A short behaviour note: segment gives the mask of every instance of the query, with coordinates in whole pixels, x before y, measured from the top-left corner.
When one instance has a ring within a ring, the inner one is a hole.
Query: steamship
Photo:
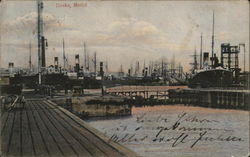
[[[188,86],[192,88],[197,87],[229,87],[234,85],[232,84],[239,84],[240,71],[239,64],[239,60],[238,56],[240,51],[240,47],[243,46],[245,52],[245,44],[240,44],[237,46],[231,46],[230,43],[222,43],[221,46],[221,56],[220,63],[218,58],[214,52],[214,14],[213,12],[212,34],[212,50],[211,48],[212,55],[209,61],[209,54],[208,52],[204,52],[202,58],[202,33],[201,36],[201,41],[200,62],[200,69],[197,68],[196,52],[195,50],[194,61],[194,67],[193,74],[189,80],[188,81]],[[203,61],[202,63],[202,59],[203,57]]]
[[[239,49],[240,45],[238,46],[232,46],[228,43],[224,43],[222,44],[221,45],[221,60],[220,64],[219,61],[215,54],[209,59],[213,62],[211,63],[213,64],[209,65],[208,64],[209,53],[205,52],[203,55],[203,68],[199,70],[196,70],[193,75],[189,80],[189,87],[193,88],[198,87],[206,88],[207,87],[230,87],[240,83],[239,81],[240,73],[241,68],[240,70],[238,63],[238,55],[240,51]]]

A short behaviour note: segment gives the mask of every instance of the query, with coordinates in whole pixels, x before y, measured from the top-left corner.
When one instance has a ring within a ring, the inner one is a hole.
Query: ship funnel
[[[204,52],[203,55],[203,67],[208,67],[209,57],[209,52]]]

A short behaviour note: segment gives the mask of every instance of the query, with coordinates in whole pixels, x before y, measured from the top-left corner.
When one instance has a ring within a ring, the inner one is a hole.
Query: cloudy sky
[[[85,41],[90,57],[97,51],[97,57],[99,61],[109,61],[109,68],[113,71],[117,71],[121,64],[126,68],[136,61],[144,61],[158,60],[163,57],[169,60],[175,55],[176,62],[181,64],[188,70],[192,61],[192,55],[195,48],[200,52],[200,34],[203,33],[203,51],[211,52],[212,15],[214,10],[215,18],[215,52],[219,54],[220,50],[220,44],[229,42],[233,45],[237,45],[240,43],[246,43],[246,49],[249,50],[249,7],[247,1],[240,1],[179,1],[175,2],[171,1],[136,1],[76,1],[81,7],[74,7],[75,2],[57,1],[45,1],[43,17],[44,21],[44,35],[48,40],[49,46],[46,52],[47,60],[47,65],[53,64],[53,57],[58,56],[60,64],[62,64],[62,40],[65,39],[66,53],[68,54],[70,63],[74,64],[74,54],[80,54],[82,65],[83,57],[83,44]],[[0,11],[1,45],[1,67],[7,67],[8,62],[14,62],[17,66],[28,67],[29,41],[32,45],[32,61],[35,66],[37,63],[37,41],[36,31],[37,9],[35,1],[2,1]],[[241,61],[241,65],[243,65],[243,51],[240,55]],[[68,7],[62,7],[65,3]]]

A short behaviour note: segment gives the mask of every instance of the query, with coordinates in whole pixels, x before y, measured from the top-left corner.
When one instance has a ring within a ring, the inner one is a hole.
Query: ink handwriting
[[[243,141],[242,137],[233,136],[234,130],[223,128],[219,121],[213,119],[201,118],[195,115],[188,114],[185,112],[183,112],[175,116],[175,118],[171,117],[166,117],[166,115],[161,115],[154,117],[147,117],[147,114],[143,114],[139,116],[137,116],[135,120],[137,125],[136,126],[124,125],[124,124],[111,129],[112,133],[113,134],[109,134],[110,138],[109,141],[114,141],[120,143],[145,143],[149,142],[154,143],[168,143],[172,147],[176,147],[180,145],[186,145],[191,148],[193,148],[201,143],[208,142],[208,143],[217,142],[241,142]]]

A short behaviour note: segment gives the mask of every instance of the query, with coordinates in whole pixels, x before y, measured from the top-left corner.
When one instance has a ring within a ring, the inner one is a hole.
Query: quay
[[[196,106],[215,108],[234,109],[238,109],[247,110],[250,105],[250,93],[249,89],[223,88],[188,88],[184,86],[174,86],[167,88],[160,87],[156,87],[152,86],[152,88],[148,87],[138,86],[140,87],[132,87],[126,86],[128,87],[124,87],[107,89],[107,93],[113,95],[119,95],[126,96],[131,98],[131,103],[142,105],[142,106],[147,105],[153,105],[155,104],[159,105],[172,104],[180,104]],[[137,98],[134,101],[133,97]]]
[[[87,95],[79,96],[73,97],[75,96],[69,97],[57,97],[49,99],[53,102],[70,111],[79,117],[84,120],[84,119],[94,117],[116,117],[127,116],[131,116],[132,112],[132,106],[128,101],[130,100],[123,97],[117,96],[104,95],[102,96],[100,92],[99,95]]]
[[[81,119],[67,110],[48,100],[35,98],[37,99],[27,100],[25,104],[17,103],[10,110],[1,110],[1,156],[16,156],[20,157],[29,156],[40,156],[44,157],[48,156],[53,157],[66,156],[74,157],[72,156],[87,157],[137,157],[137,154],[119,144],[112,141],[103,134],[89,125]]]
[[[197,106],[216,108],[233,109],[239,109],[248,110],[250,105],[250,91],[247,89],[227,89],[217,88],[219,89],[213,88],[208,88],[202,89],[204,88],[200,88],[196,89],[172,89],[168,91],[170,103],[173,103]]]

